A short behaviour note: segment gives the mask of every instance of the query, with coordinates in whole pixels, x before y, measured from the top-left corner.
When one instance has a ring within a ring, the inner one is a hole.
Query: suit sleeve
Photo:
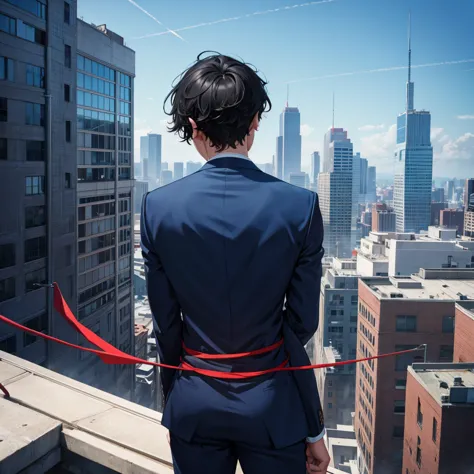
[[[324,232],[322,219],[317,196],[314,194],[306,235],[302,248],[286,293],[286,303],[285,311],[286,321],[303,345],[307,344],[318,328],[319,316],[320,285],[322,273],[322,258],[324,254],[323,244]]]
[[[154,247],[147,214],[147,193],[142,202],[141,221],[140,225],[142,254],[144,259],[147,289],[150,307],[154,324],[154,329],[160,362],[171,365],[179,366],[180,362],[182,338],[182,327],[181,310],[171,284],[167,277],[160,259]],[[166,400],[176,371],[172,369],[160,369],[163,394]]]

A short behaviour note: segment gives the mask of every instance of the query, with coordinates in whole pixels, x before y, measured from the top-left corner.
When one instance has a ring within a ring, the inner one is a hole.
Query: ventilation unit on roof
[[[449,403],[450,399],[449,395],[441,395],[441,403]]]
[[[453,386],[463,386],[463,381],[462,377],[461,377],[457,376],[459,377],[454,377],[453,382]]]
[[[391,293],[390,294],[390,298],[403,298],[403,294],[399,293],[395,293],[393,292]]]
[[[448,389],[449,387],[447,383],[448,382],[442,381],[440,381],[439,386],[441,388],[443,388]]]

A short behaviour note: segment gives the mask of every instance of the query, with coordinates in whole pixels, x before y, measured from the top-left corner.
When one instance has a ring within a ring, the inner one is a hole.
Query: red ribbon
[[[384,354],[365,358],[331,363],[291,367],[286,366],[287,361],[277,367],[264,370],[249,372],[224,372],[193,367],[184,362],[179,366],[174,366],[162,363],[150,361],[135,357],[121,351],[108,343],[78,321],[67,304],[57,284],[54,282],[54,308],[75,330],[84,336],[87,341],[100,349],[92,349],[80,346],[28,328],[0,314],[0,320],[16,328],[39,337],[73,348],[98,355],[102,361],[108,364],[146,364],[163,368],[193,372],[202,375],[222,379],[242,379],[264,375],[276,372],[319,369],[347,365],[372,360],[395,356],[420,350],[422,346],[412,349]],[[238,354],[206,354],[183,347],[189,354],[201,359],[233,359],[261,354],[279,347],[283,344],[282,339],[276,343],[265,348]]]

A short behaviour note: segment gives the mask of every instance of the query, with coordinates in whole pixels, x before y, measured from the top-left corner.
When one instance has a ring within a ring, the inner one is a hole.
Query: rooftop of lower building
[[[465,314],[469,317],[474,320],[474,301],[461,301],[457,303],[457,305],[463,312]]]
[[[458,301],[474,300],[474,269],[463,269],[450,268],[446,269],[420,269],[420,272],[409,277],[361,277],[361,281],[369,287],[369,288],[378,299],[401,299],[441,301],[445,300]]]
[[[408,368],[408,372],[418,381],[439,405],[463,406],[468,406],[474,409],[474,363],[416,363]]]

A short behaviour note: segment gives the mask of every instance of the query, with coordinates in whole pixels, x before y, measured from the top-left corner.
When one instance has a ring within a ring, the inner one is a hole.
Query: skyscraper
[[[397,223],[397,232],[419,232],[428,228],[430,221],[430,211],[432,180],[433,152],[430,139],[431,116],[428,111],[418,111],[414,109],[414,84],[411,80],[411,43],[409,34],[408,57],[408,73],[406,111],[397,118],[397,145],[395,153],[394,201]]]
[[[184,174],[184,163],[182,162],[175,162],[174,165],[174,178],[175,180],[183,178]]]
[[[289,183],[306,189],[307,173],[303,172],[291,172],[289,176],[289,180],[288,181]]]
[[[377,201],[376,188],[376,167],[374,166],[369,166],[367,169],[367,199],[366,197],[367,202],[371,203],[375,203]],[[430,203],[431,201],[431,189],[430,191]]]
[[[311,163],[310,178],[311,188],[315,191],[317,190],[318,174],[319,176],[320,168],[320,155],[318,151],[316,151],[311,154]]]
[[[278,136],[276,140],[276,153],[274,161],[274,172],[276,177],[280,179],[283,179],[283,138],[282,136]]]
[[[122,37],[111,31],[104,25],[94,26],[77,19],[77,135],[78,157],[77,182],[78,248],[77,317],[90,329],[123,351],[134,354],[134,331],[132,278],[133,264],[133,161],[133,95],[135,68],[135,52],[126,46]],[[77,353],[77,357],[85,361],[85,367],[78,376],[82,381],[128,398],[133,391],[135,366],[106,365],[94,356]]]
[[[289,107],[287,102],[287,105],[282,112],[280,116],[280,121],[279,136],[277,139],[277,177],[288,181],[291,172],[301,172],[301,146],[300,123],[300,115],[298,107]]]
[[[152,189],[156,188],[158,182],[161,174],[161,155],[162,139],[161,135],[157,134],[148,134],[148,145],[149,175],[152,181],[153,186],[150,188]]]
[[[360,190],[361,204],[365,204],[367,202],[366,199],[367,192],[368,164],[368,160],[364,158],[360,158]]]
[[[149,166],[148,165],[148,136],[143,136],[141,137],[140,138],[140,161],[142,164],[142,174],[145,179],[149,178],[148,177]]]
[[[474,211],[474,178],[470,178],[472,179],[466,179],[465,183],[464,196],[464,207],[465,211]]]
[[[352,175],[352,192],[351,231],[351,249],[356,248],[360,242],[361,235],[360,228],[358,224],[360,215],[359,216],[360,202],[360,174],[361,160],[360,153],[353,154]]]
[[[327,256],[347,257],[351,255],[351,235],[353,210],[352,206],[353,186],[353,145],[345,130],[341,128],[330,128],[325,137],[324,172],[320,173],[318,181],[318,191],[321,211],[325,229],[324,246]]]
[[[77,175],[76,122],[76,0],[68,1],[69,8],[63,17],[64,1],[50,0],[46,2],[0,2],[1,45],[0,142],[0,198],[4,204],[0,213],[0,313],[26,326],[63,339],[73,340],[75,334],[67,325],[59,323],[53,310],[51,290],[34,286],[48,282],[58,281],[72,310],[76,312],[77,298],[77,277],[76,254],[77,239],[76,218]],[[0,350],[4,350],[56,371],[71,374],[71,367],[81,371],[85,366],[78,355],[60,346],[14,330],[7,325],[0,325]],[[50,13],[59,10],[61,15]]]
[[[187,176],[199,170],[202,166],[202,164],[198,162],[194,162],[188,161],[186,164],[186,176]]]

